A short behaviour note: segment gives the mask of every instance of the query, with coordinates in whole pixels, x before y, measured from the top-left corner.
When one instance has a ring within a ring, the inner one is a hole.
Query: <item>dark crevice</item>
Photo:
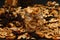
[[[45,20],[48,21],[53,18],[57,18],[53,16],[47,16],[49,17],[44,17]]]

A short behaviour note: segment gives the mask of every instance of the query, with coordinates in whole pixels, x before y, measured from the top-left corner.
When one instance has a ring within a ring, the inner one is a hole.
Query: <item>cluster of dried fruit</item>
[[[11,7],[7,8],[0,8],[0,38],[13,39],[22,39],[20,38],[32,39],[37,40],[28,33],[33,33],[33,32],[39,36],[40,37],[50,38],[55,39],[60,39],[60,7],[58,3],[54,2],[48,2],[48,4],[46,6],[42,5],[35,5],[32,7],[29,6],[29,7],[22,9],[20,8],[22,7],[19,7],[15,8],[13,7],[9,8]]]

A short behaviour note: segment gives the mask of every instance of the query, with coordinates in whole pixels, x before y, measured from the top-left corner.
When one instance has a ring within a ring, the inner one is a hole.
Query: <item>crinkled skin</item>
[[[29,6],[27,8],[21,9],[21,7],[13,8],[15,7],[1,8],[0,9],[0,38],[6,38],[8,40],[8,39],[12,40],[17,39],[17,40],[26,39],[27,40],[28,39],[32,39],[37,40],[37,36],[39,39],[41,37],[42,38],[46,37],[44,38],[52,39],[50,38],[55,39],[59,39],[60,37],[60,9],[58,8],[60,8],[59,4],[54,1],[55,2],[49,2],[49,4],[45,5],[47,6],[43,5],[39,4],[41,5],[34,5],[33,7]],[[56,5],[57,4],[59,5]],[[34,34],[34,35],[33,36],[33,34]]]

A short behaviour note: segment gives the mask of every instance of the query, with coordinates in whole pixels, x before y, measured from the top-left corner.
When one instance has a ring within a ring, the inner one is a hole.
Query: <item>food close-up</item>
[[[29,0],[1,0],[0,3],[1,1],[0,6],[0,40],[60,40],[60,3],[58,1],[54,0],[55,1],[50,0],[46,0],[46,2],[43,1],[45,0],[41,1],[43,0],[36,0],[38,1],[34,0],[36,1],[32,0],[27,1]]]

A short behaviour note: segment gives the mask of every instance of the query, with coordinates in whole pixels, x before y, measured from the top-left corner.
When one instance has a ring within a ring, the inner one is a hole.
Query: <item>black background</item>
[[[36,4],[44,4],[44,5],[49,1],[55,1],[53,0],[30,0],[30,3],[29,1],[28,3],[29,0],[18,0],[18,6],[26,7],[29,6]],[[2,7],[2,5],[3,5],[5,0],[0,0],[0,7]],[[60,3],[60,0],[54,0],[59,3]]]
[[[0,0],[0,7],[2,7],[2,5],[3,5],[5,0]]]

